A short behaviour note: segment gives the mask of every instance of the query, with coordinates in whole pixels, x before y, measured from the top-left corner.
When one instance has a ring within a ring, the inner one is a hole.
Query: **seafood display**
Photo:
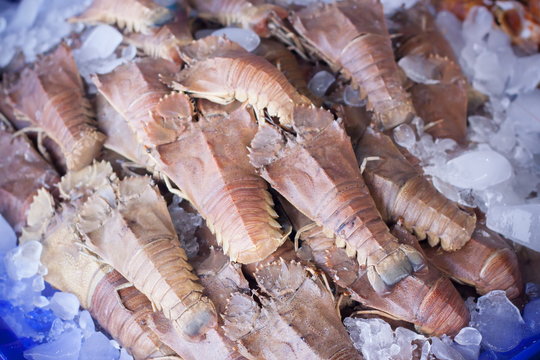
[[[136,359],[331,359],[369,359],[343,324],[344,317],[362,319],[385,318],[418,333],[448,342],[476,321],[467,297],[498,291],[517,303],[523,299],[525,275],[519,265],[531,267],[538,257],[532,250],[526,256],[530,263],[522,264],[513,243],[488,227],[483,212],[449,199],[422,169],[424,163],[398,141],[397,130],[416,127],[420,116],[425,125],[417,135],[453,142],[456,153],[471,140],[467,135],[470,87],[453,49],[439,29],[431,11],[423,3],[385,16],[380,0],[347,0],[303,5],[286,1],[210,0],[171,1],[133,0],[120,2],[93,0],[87,9],[68,21],[116,28],[123,40],[116,53],[132,51],[132,57],[117,57],[115,67],[98,66],[91,76],[80,77],[78,65],[86,63],[71,55],[89,39],[76,35],[37,59],[34,64],[5,68],[0,81],[0,213],[18,234],[21,246],[28,244],[41,248],[41,274],[56,290],[72,293],[106,332]],[[232,35],[210,35],[218,24],[264,37],[251,53]],[[309,78],[322,71],[331,77],[318,94]],[[468,12],[468,2],[438,1],[436,6]],[[439,358],[419,343],[411,345],[417,358]],[[422,76],[410,76],[411,61]]]

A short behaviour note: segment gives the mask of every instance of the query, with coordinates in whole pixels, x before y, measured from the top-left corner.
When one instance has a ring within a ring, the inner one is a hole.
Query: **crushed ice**
[[[9,64],[15,56],[20,53],[24,54],[26,62],[31,62],[35,60],[37,55],[48,51],[73,32],[78,32],[82,31],[82,25],[68,23],[66,19],[80,13],[90,4],[92,0],[71,0],[67,2],[62,0],[23,0],[18,4],[12,1],[0,0],[0,50],[0,68]]]
[[[480,297],[475,304],[472,298],[468,300],[468,305],[471,309],[471,318],[469,326],[464,328],[452,339],[448,336],[434,337],[429,338],[398,326],[394,331],[390,325],[381,319],[345,318],[344,323],[356,348],[361,351],[366,360],[400,360],[413,358],[413,353],[421,353],[421,359],[431,359],[435,357],[442,360],[474,360],[478,359],[481,349],[487,351],[504,352],[512,349],[519,345],[524,339],[540,334],[540,298],[534,299],[526,305],[522,316],[518,309],[507,298],[504,291],[497,290]]]
[[[46,360],[50,359],[63,360],[104,359],[118,360],[122,351],[122,359],[131,359],[130,355],[116,345],[104,334],[96,330],[93,319],[86,310],[80,311],[79,301],[75,295],[62,292],[54,292],[50,286],[45,283],[43,277],[47,271],[40,261],[42,246],[38,241],[32,241],[16,246],[15,234],[0,215],[0,317],[23,343],[25,350],[24,355],[27,360]]]
[[[515,53],[508,36],[494,25],[493,16],[485,7],[472,9],[463,24],[451,13],[443,12],[437,13],[437,24],[451,43],[465,74],[476,91],[488,96],[489,100],[485,106],[486,110],[482,115],[469,116],[468,138],[469,144],[466,148],[460,147],[451,139],[435,139],[425,131],[421,118],[414,119],[413,126],[403,125],[394,130],[394,139],[420,159],[426,174],[432,177],[433,184],[449,198],[467,206],[478,207],[487,214],[487,223],[490,228],[519,243],[533,249],[540,250],[540,202],[537,195],[540,190],[540,114],[540,90],[536,89],[540,79],[540,54],[519,56]],[[429,74],[419,74],[420,63],[414,63],[413,59],[409,59],[404,63],[400,63],[410,77],[419,82],[429,79]]]

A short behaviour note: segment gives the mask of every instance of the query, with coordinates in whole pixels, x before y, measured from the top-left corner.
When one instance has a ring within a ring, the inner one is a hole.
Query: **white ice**
[[[504,352],[512,349],[519,344],[526,334],[526,326],[517,307],[510,302],[506,296],[505,292],[501,290],[496,290],[478,298],[475,310],[471,312],[470,326],[475,328],[482,334],[482,346],[497,352]]]
[[[540,299],[537,298],[533,300],[526,304],[523,313],[523,318],[528,328],[529,335],[540,335]]]
[[[79,360],[89,360],[100,359],[117,360],[120,355],[120,351],[113,346],[109,340],[103,333],[99,332],[95,332],[84,340],[81,349]]]
[[[452,344],[452,347],[461,353],[461,354],[465,360],[474,360],[478,359],[480,351],[481,345],[482,336],[479,331],[474,328],[470,327],[464,327],[454,338],[454,344]]]
[[[489,208],[487,215],[487,225],[492,229],[517,242],[535,250],[540,252],[540,204],[522,204],[510,206],[494,206]]]
[[[89,336],[95,332],[95,327],[94,322],[90,314],[87,310],[82,310],[79,314],[78,324],[82,331],[83,335],[84,338],[88,338]]]
[[[343,100],[345,104],[349,106],[356,107],[365,106],[366,102],[366,100],[361,98],[360,95],[359,91],[354,89],[352,86],[348,85],[345,89],[343,93]]]
[[[416,141],[416,136],[414,131],[410,126],[406,124],[402,124],[393,130],[393,136],[396,143],[401,146],[407,149],[411,148],[415,145]]]
[[[25,358],[31,360],[79,360],[79,353],[81,349],[81,331],[78,329],[70,329],[59,336],[56,340],[36,346],[24,352]]]
[[[15,234],[12,228],[0,214],[0,257],[16,246],[17,239]]]
[[[483,190],[494,185],[501,183],[509,179],[512,175],[512,167],[509,161],[503,156],[497,152],[492,150],[487,149],[483,150],[469,151],[448,161],[444,172],[446,175],[443,180],[453,185],[464,189],[469,188],[477,190]]]
[[[70,293],[62,292],[55,292],[50,301],[50,305],[51,310],[55,313],[55,315],[64,320],[73,320],[78,313],[79,308],[80,304],[78,298],[74,295]]]
[[[18,280],[29,278],[37,274],[40,266],[40,258],[42,250],[42,244],[36,241],[29,241],[16,248],[12,249],[5,255],[4,260],[7,272],[11,279]]]
[[[122,41],[124,36],[114,27],[107,25],[98,25],[92,29],[86,34],[86,38],[83,40],[83,44],[80,48],[73,51],[73,54],[78,63],[82,63],[93,60],[106,58],[112,55],[115,50]]]
[[[227,28],[218,29],[211,34],[217,36],[225,35],[229,39],[237,43],[241,46],[247,51],[250,52],[256,49],[260,43],[260,37],[253,31],[249,29],[245,29],[233,27],[225,27]]]
[[[408,55],[402,58],[398,62],[398,64],[405,73],[409,79],[417,83],[426,84],[436,84],[440,82],[440,72],[438,68],[437,64],[423,56],[414,54],[412,55]]]
[[[333,84],[335,80],[335,76],[327,71],[322,70],[313,75],[313,76],[308,83],[308,87],[313,94],[319,97],[323,97],[327,91],[329,87]]]

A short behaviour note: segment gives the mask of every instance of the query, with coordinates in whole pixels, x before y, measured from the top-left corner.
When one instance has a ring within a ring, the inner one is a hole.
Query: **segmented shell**
[[[23,70],[18,81],[8,89],[8,95],[13,103],[17,115],[29,121],[32,125],[41,129],[59,146],[65,158],[68,170],[78,170],[91,163],[98,153],[105,139],[104,135],[96,130],[90,103],[85,96],[82,82],[77,67],[70,50],[65,44],[61,44],[53,53],[38,60],[33,68],[28,67]]]
[[[442,249],[449,251],[459,249],[465,245],[472,235],[476,222],[476,217],[460,209],[456,203],[451,201],[437,191],[433,185],[407,161],[389,137],[383,134],[368,130],[364,135],[356,149],[359,165],[367,157],[377,157],[381,159],[367,162],[363,176],[376,203],[384,218],[390,221],[402,220],[405,227],[412,230],[422,239],[427,237],[432,247],[440,242]]]
[[[410,97],[402,87],[399,70],[394,60],[390,38],[386,27],[381,3],[377,0],[347,0],[326,4],[321,4],[307,7],[292,14],[290,19],[295,29],[302,37],[307,44],[311,48],[335,70],[340,72],[357,86],[368,101],[368,109],[374,111],[376,119],[383,128],[389,129],[412,119],[415,113]]]

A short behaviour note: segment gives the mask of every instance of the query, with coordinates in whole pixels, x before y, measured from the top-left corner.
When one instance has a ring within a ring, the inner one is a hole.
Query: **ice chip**
[[[509,161],[503,156],[496,151],[484,149],[486,150],[477,150],[469,151],[447,162],[445,172],[445,177],[443,180],[452,185],[462,188],[469,188],[477,190],[482,190],[494,185],[501,183],[509,179],[512,175],[512,167]]]
[[[460,54],[461,51],[464,46],[464,41],[462,33],[462,23],[454,14],[447,11],[439,11],[436,16],[436,22],[437,26],[448,41],[452,47],[456,55]]]
[[[540,285],[536,284],[537,283],[528,282],[525,286],[525,292],[527,296],[530,300],[540,298]]]
[[[219,29],[213,32],[212,35],[219,36],[225,35],[229,39],[237,43],[241,46],[247,51],[250,52],[256,49],[260,43],[260,39],[258,35],[253,31],[249,29],[244,29],[232,27],[227,27],[225,28]]]
[[[316,73],[310,80],[308,84],[308,87],[313,94],[319,97],[323,97],[329,88],[335,80],[334,75],[328,72],[323,70]]]
[[[115,50],[122,41],[123,37],[121,33],[113,27],[108,25],[98,25],[89,32],[81,47],[73,51],[74,56],[78,62],[87,62],[96,59],[104,59],[112,55]]]
[[[24,352],[24,358],[31,360],[79,360],[79,353],[81,349],[81,331],[78,329],[70,329],[59,336],[56,340],[36,346]]]
[[[498,352],[509,351],[519,344],[525,335],[526,327],[518,309],[508,300],[504,291],[500,290],[495,290],[479,298],[477,302],[475,310],[471,312],[470,326],[475,328],[482,334],[482,347]]]
[[[38,271],[40,263],[40,258],[42,250],[42,244],[36,241],[29,241],[16,248],[12,249],[5,255],[4,260],[9,277],[14,280],[20,280],[25,278],[29,278],[36,274]]]
[[[540,154],[540,146],[537,145],[540,143],[540,90],[535,90],[533,91],[519,95],[510,105],[508,111],[508,119],[511,119],[521,144],[528,148],[533,154]]]
[[[95,332],[95,326],[92,318],[90,314],[87,310],[84,310],[79,313],[79,321],[78,319],[79,326],[83,332],[83,334],[84,338],[88,338],[89,336]]]
[[[437,359],[442,360],[464,360],[463,356],[456,350],[436,337],[432,337],[431,340],[432,341],[431,350],[432,354],[436,356]]]
[[[471,43],[480,42],[488,34],[492,27],[493,21],[493,17],[490,11],[485,7],[475,7],[469,11],[467,17],[463,23],[463,35],[466,42]]]
[[[399,60],[398,64],[403,70],[409,79],[410,79],[417,83],[426,84],[436,84],[440,82],[441,72],[437,65],[432,61],[423,56],[414,54],[412,55],[408,55],[404,57]]]
[[[455,336],[454,340],[457,344],[462,345],[480,345],[482,338],[482,336],[478,330],[474,328],[470,327],[465,327],[460,330],[460,332]]]
[[[17,32],[22,31],[31,27],[34,23],[36,19],[44,0],[24,0],[20,2],[17,11],[13,19],[9,23],[8,30],[12,32]]]
[[[16,235],[12,228],[0,214],[0,254],[5,254],[10,250],[16,247],[17,241]]]
[[[530,335],[536,335],[540,334],[540,299],[538,298],[533,300],[526,304],[523,313],[523,318],[528,328]]]
[[[494,206],[490,207],[487,213],[487,226],[491,229],[515,241],[536,251],[540,251],[540,204],[522,204],[510,206]]]
[[[361,98],[360,95],[359,91],[354,89],[351,85],[345,87],[345,89],[343,95],[343,100],[347,106],[358,107],[365,106],[366,102],[366,100]]]
[[[0,33],[1,33],[6,29],[7,25],[7,19],[6,21],[5,17],[0,16]]]
[[[414,131],[410,126],[406,124],[402,124],[393,130],[393,136],[396,143],[401,146],[407,149],[411,148],[415,145],[416,141],[416,137]]]
[[[513,95],[531,91],[535,89],[540,81],[540,54],[529,55],[531,56],[519,57],[517,58],[513,65],[514,69],[505,93]]]
[[[60,318],[64,320],[72,320],[78,313],[79,308],[80,304],[78,298],[74,295],[70,293],[60,292],[55,292],[50,301],[50,307],[53,312]]]
[[[480,352],[482,336],[479,331],[474,328],[470,327],[465,327],[455,336],[454,341],[455,343],[451,346],[460,353],[465,360],[477,360]]]
[[[99,332],[95,332],[83,341],[81,349],[79,360],[88,360],[101,359],[114,360],[118,359],[120,355],[120,351],[113,346],[108,339],[103,333]]]

